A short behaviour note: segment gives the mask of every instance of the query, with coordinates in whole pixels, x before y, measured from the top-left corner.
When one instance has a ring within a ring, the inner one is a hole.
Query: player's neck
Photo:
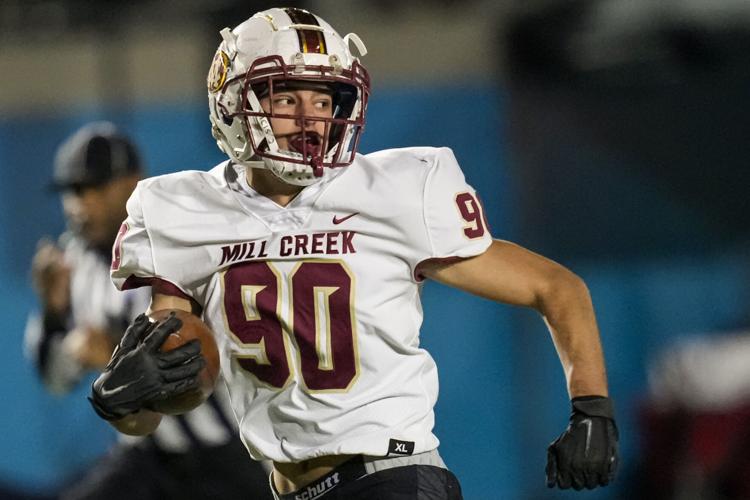
[[[279,205],[285,207],[296,197],[303,188],[302,186],[296,186],[285,183],[277,178],[272,172],[261,168],[248,168],[246,171],[247,181],[250,186],[260,194],[270,199]]]

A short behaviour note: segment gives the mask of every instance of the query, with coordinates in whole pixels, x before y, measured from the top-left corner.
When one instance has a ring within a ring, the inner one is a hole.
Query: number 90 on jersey
[[[223,304],[226,327],[240,347],[240,352],[235,356],[240,367],[265,385],[279,389],[285,387],[292,378],[290,341],[297,346],[299,374],[303,385],[309,392],[346,392],[352,387],[359,374],[359,365],[354,307],[354,276],[343,262],[335,260],[307,260],[298,263],[288,276],[286,291],[282,286],[282,274],[270,261],[247,262],[233,265],[222,274]],[[288,305],[286,318],[282,316],[282,304],[285,297]]]

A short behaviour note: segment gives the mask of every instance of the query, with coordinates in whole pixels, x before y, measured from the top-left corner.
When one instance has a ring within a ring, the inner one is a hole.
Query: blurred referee
[[[41,314],[28,318],[26,343],[42,379],[52,393],[69,392],[89,370],[101,370],[107,363],[115,346],[129,323],[150,304],[150,290],[146,287],[119,293],[110,280],[109,273],[112,246],[122,220],[126,217],[125,203],[144,172],[135,145],[109,122],[96,122],[83,127],[60,146],[55,157],[53,186],[61,195],[68,230],[56,242],[41,240],[32,263],[32,279],[41,304]],[[257,463],[250,460],[238,436],[223,384],[219,383],[214,394],[204,405],[185,415],[165,416],[155,433],[145,438],[134,438],[122,435],[119,443],[79,481],[61,494],[61,499],[154,499],[270,499],[267,475]]]

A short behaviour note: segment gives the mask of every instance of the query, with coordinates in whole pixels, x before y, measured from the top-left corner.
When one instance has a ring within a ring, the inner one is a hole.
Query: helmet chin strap
[[[252,159],[241,162],[246,168],[259,168],[271,171],[278,179],[287,184],[298,186],[308,186],[317,182],[322,177],[323,169],[320,165],[320,175],[315,175],[311,176],[304,171],[304,166],[299,164],[263,157],[254,156]]]
[[[322,166],[320,176],[314,175],[310,176],[308,172],[305,172],[304,165],[267,158],[263,159],[265,166],[274,173],[279,179],[288,184],[299,186],[306,186],[316,183],[322,176]]]

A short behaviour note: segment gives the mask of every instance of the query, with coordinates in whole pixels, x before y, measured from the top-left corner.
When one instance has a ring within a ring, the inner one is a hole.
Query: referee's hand
[[[598,396],[585,396],[572,399],[572,412],[568,427],[548,448],[546,474],[548,487],[552,488],[556,486],[562,489],[573,488],[577,490],[594,488],[598,486],[607,486],[614,478],[619,461],[618,444],[618,434],[614,419],[614,412],[612,402],[609,398]]]
[[[31,271],[32,281],[45,313],[49,313],[60,316],[67,314],[70,304],[70,292],[71,270],[66,262],[63,250],[50,240],[45,238],[38,242],[36,252],[32,260]]]

